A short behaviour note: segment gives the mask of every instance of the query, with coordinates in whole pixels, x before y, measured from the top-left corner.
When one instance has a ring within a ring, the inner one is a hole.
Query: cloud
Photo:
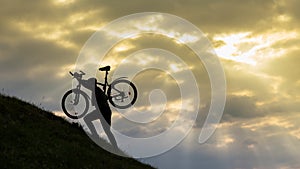
[[[300,6],[299,1],[295,0],[287,1],[282,0],[278,0],[274,2],[276,2],[276,7],[279,12],[280,12],[280,14],[289,16],[290,17],[293,19],[292,23],[295,24],[299,24],[300,15],[299,11],[296,6]]]
[[[162,168],[293,168],[299,168],[299,126],[300,81],[299,62],[299,32],[298,28],[300,24],[299,1],[295,0],[264,0],[241,1],[234,0],[222,1],[200,0],[171,0],[161,1],[135,0],[126,2],[120,1],[97,0],[85,1],[81,0],[49,1],[2,1],[0,9],[0,76],[1,80],[0,85],[8,93],[39,104],[50,110],[60,111],[60,100],[63,93],[71,87],[71,77],[66,73],[74,68],[74,64],[81,48],[89,37],[100,27],[117,18],[137,12],[154,11],[170,13],[186,19],[201,29],[210,39],[219,53],[226,75],[228,95],[223,119],[216,132],[206,144],[198,145],[197,139],[210,104],[210,85],[206,70],[200,60],[196,62],[197,56],[184,45],[180,44],[169,38],[156,35],[148,35],[137,37],[120,42],[109,52],[104,63],[117,67],[120,60],[132,53],[145,48],[160,48],[170,51],[179,56],[187,63],[197,79],[201,98],[200,109],[196,124],[190,135],[176,148],[162,155],[144,160]],[[130,135],[139,137],[152,136],[165,130],[172,124],[176,115],[175,110],[170,108],[155,122],[144,126],[118,121],[120,117],[115,113],[115,127]],[[146,91],[154,88],[163,88],[167,95],[169,101],[175,103],[179,96],[178,88],[168,76],[155,72],[150,72],[139,75],[135,82],[138,86],[144,86],[145,94],[141,91],[141,96],[147,95]],[[175,31],[169,34],[193,42],[194,38],[191,32],[177,36]],[[176,73],[184,71],[180,65],[174,64],[168,67]],[[148,97],[140,100],[142,105],[147,105]],[[145,65],[156,59],[141,60]],[[257,63],[252,65],[245,63],[243,59],[252,63]],[[132,68],[138,63],[128,63]],[[175,25],[166,25],[171,28]]]
[[[245,96],[238,96],[240,97],[232,96],[228,96],[224,112],[224,116],[231,115],[229,116],[246,118],[252,117],[265,115],[261,112],[263,111],[258,109],[255,104],[255,100],[253,98]]]
[[[236,118],[231,122],[222,123],[213,136],[205,143],[200,145],[196,142],[201,129],[193,130],[189,135],[179,146],[167,153],[147,159],[146,161],[164,168],[173,168],[180,165],[190,168],[218,168],[222,169],[227,168],[268,168],[266,169],[286,167],[291,168],[296,168],[299,166],[298,159],[299,152],[296,150],[299,145],[299,139],[293,134],[298,132],[299,125],[297,122],[299,118],[297,113],[291,113],[285,112],[285,116],[281,114],[271,115],[267,117],[254,117],[249,120]],[[165,161],[169,161],[173,160],[173,163],[165,163]],[[172,159],[181,159],[180,161],[174,160]]]
[[[279,76],[289,83],[295,84],[298,79],[300,79],[300,70],[298,69],[298,65],[300,62],[299,54],[300,52],[299,50],[294,50],[285,55],[284,55],[281,57],[271,60],[265,68],[264,66],[264,69],[267,73],[275,76]]]

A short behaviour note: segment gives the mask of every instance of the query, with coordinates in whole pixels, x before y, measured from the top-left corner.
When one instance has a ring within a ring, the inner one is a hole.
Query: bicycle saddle
[[[110,66],[107,66],[99,68],[99,71],[110,71]]]

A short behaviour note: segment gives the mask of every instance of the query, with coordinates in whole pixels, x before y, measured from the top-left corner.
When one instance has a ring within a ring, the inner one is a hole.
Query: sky
[[[164,154],[139,160],[162,169],[174,168],[255,169],[279,169],[300,168],[300,163],[298,159],[300,152],[300,70],[298,66],[300,62],[300,35],[300,13],[298,9],[300,1],[294,0],[247,0],[243,1],[233,0],[224,1],[218,0],[163,0],[159,1],[137,0],[126,1],[113,0],[109,1],[57,0],[33,1],[1,0],[0,13],[0,72],[0,82],[1,92],[18,97],[34,103],[39,106],[57,113],[61,112],[60,101],[64,92],[71,88],[71,78],[67,71],[74,70],[76,61],[82,48],[88,39],[100,28],[114,20],[127,15],[140,12],[159,12],[172,14],[185,19],[199,28],[211,43],[223,67],[226,78],[226,103],[222,120],[213,136],[203,144],[199,144],[197,140],[208,112],[211,96],[211,87],[206,69],[201,61],[194,62],[196,56],[189,48],[167,37],[150,34],[129,38],[118,43],[109,51],[102,62],[93,59],[93,63],[100,66],[110,64],[112,69],[117,67],[124,57],[145,48],[158,48],[170,51],[184,60],[194,74],[197,81],[201,98],[199,114],[196,123],[187,137],[177,146]],[[139,125],[126,121],[115,110],[113,117],[113,127],[123,133],[135,137],[145,137],[152,136],[165,130],[171,125],[178,112],[178,87],[172,77],[159,70],[150,70],[137,75],[133,80],[139,91],[139,98],[135,106],[141,111],[151,110],[148,99],[149,91],[158,88],[164,91],[167,99],[166,110],[154,123]],[[168,65],[171,71],[178,73],[184,70],[180,66],[170,62],[161,60],[151,52],[144,59],[126,63],[130,67],[136,66],[141,67],[153,64]],[[151,27],[146,19],[143,28]],[[98,72],[97,77],[104,76]]]

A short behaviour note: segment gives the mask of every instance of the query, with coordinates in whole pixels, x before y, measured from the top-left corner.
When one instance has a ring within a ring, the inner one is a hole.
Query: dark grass
[[[80,126],[75,123],[71,124],[63,119],[52,114],[52,113],[42,110],[35,106],[20,100],[14,97],[0,95],[0,168],[21,168],[25,169],[44,168],[61,168],[65,169],[74,168],[72,169],[78,168],[113,169],[151,169],[151,166],[141,163],[135,159],[122,157],[110,153],[104,150],[91,141]]]

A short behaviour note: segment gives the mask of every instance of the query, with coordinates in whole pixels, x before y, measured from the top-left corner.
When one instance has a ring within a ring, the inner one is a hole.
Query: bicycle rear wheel
[[[125,109],[131,106],[136,102],[137,96],[137,90],[133,83],[128,80],[124,79],[120,79],[112,82],[108,89],[109,102],[115,107],[122,109]]]
[[[62,108],[64,113],[69,117],[73,119],[78,119],[83,117],[87,112],[89,108],[89,102],[87,94],[82,91],[78,89],[71,89],[65,93],[62,99]],[[78,97],[78,101],[76,101],[75,97]]]

